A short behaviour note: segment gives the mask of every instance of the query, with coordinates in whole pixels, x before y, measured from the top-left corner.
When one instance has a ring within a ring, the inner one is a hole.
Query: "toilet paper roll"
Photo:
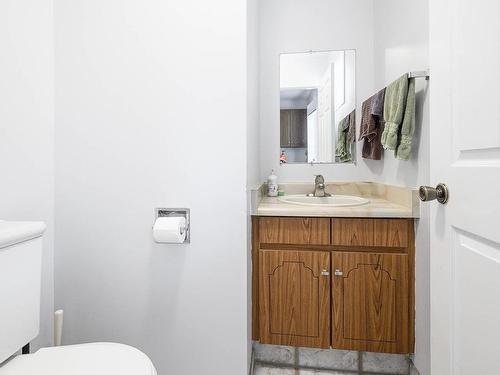
[[[155,241],[159,243],[182,243],[185,241],[187,229],[186,226],[186,217],[160,217],[156,219],[153,228],[153,236]]]

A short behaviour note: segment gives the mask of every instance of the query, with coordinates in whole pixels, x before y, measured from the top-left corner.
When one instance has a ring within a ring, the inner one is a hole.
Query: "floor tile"
[[[295,369],[288,369],[273,367],[267,367],[256,364],[254,371],[254,375],[297,375],[297,373]]]
[[[255,343],[254,346],[254,352],[255,360],[262,362],[284,364],[291,365],[295,365],[295,349],[291,347],[286,346],[270,345]]]
[[[352,351],[323,349],[299,348],[299,352],[298,365],[303,366],[341,370],[358,370],[358,352]]]
[[[329,371],[317,370],[300,370],[299,373],[299,375],[356,375],[356,373],[350,372]]]
[[[362,366],[364,372],[378,372],[386,374],[409,375],[410,362],[408,356],[395,354],[373,353],[366,352],[362,354],[363,362]]]
[[[257,364],[254,370],[254,375],[356,375],[351,372],[350,373],[334,371],[307,370],[303,369],[298,370],[290,368],[291,369],[263,366]]]

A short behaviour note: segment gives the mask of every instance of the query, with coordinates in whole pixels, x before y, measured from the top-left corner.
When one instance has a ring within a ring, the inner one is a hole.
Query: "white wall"
[[[301,52],[312,50],[327,50],[356,49],[357,65],[357,96],[359,108],[362,100],[372,94],[373,87],[373,0],[350,1],[336,0],[316,0],[313,7],[309,0],[269,0],[262,2],[260,10],[260,118],[261,146],[260,171],[262,181],[274,167],[280,181],[304,181],[313,182],[315,174],[324,174],[327,180],[364,180],[369,170],[364,164],[357,167],[350,165],[306,165],[294,164],[279,165],[279,92],[280,84],[279,63],[280,53]],[[361,157],[359,150],[358,161]]]
[[[307,162],[308,150],[305,148],[281,148],[281,151],[284,151],[287,158],[287,162],[290,163],[295,163],[299,162],[302,163]]]
[[[375,19],[375,84],[378,89],[407,71],[425,69],[429,67],[428,48],[429,33],[428,28],[428,1],[398,0],[377,0],[374,13]],[[422,79],[417,79],[416,84],[417,96],[416,135],[413,144],[413,155],[410,161],[398,161],[391,155],[386,155],[383,162],[365,161],[373,173],[373,178],[391,183],[413,186],[429,184],[429,112],[428,93],[429,83]],[[422,375],[430,375],[430,269],[429,236],[430,228],[428,206],[421,204],[421,217],[416,227],[416,343],[415,364]],[[402,13],[410,17],[401,17]]]
[[[306,54],[302,53],[291,53],[280,55],[280,89],[293,88],[301,88],[318,87],[320,84],[324,74],[329,65],[329,53],[323,53]]]
[[[252,246],[252,234],[250,208],[252,205],[252,198],[250,193],[250,189],[258,185],[260,175],[259,154],[260,150],[259,115],[259,24],[259,14],[260,0],[247,0],[247,135],[247,180],[246,184],[247,188],[247,271],[247,316],[248,358],[250,361],[252,348],[252,282],[252,264],[251,260]]]
[[[260,0],[247,0],[247,172],[247,186],[252,187],[259,183],[260,179],[259,164],[260,141],[259,122],[259,16]]]
[[[246,181],[247,95],[246,2],[242,0],[218,0],[212,1],[134,0],[55,0],[56,49],[56,306],[65,309],[65,343],[105,340],[122,342],[136,346],[150,355],[161,374],[244,374],[247,370],[248,353],[247,316]],[[192,216],[191,245],[153,244],[151,229],[154,207],[190,207]],[[220,103],[225,103],[224,113],[220,113]]]
[[[41,329],[39,337],[34,343],[35,349],[52,343],[53,282],[54,183],[53,160],[54,144],[53,57],[53,31],[52,0],[5,0],[0,2],[0,171],[1,178],[0,189],[0,220],[44,220],[48,226],[44,239],[41,310]]]
[[[374,15],[375,19],[374,47],[375,57],[374,63],[375,69],[375,85],[376,89],[384,87],[402,74],[409,71],[427,69],[429,65],[428,50],[428,1],[396,0],[378,0]],[[428,132],[429,117],[427,91],[430,84],[423,79],[416,79],[417,101],[417,131],[414,139],[412,157],[410,161],[399,161],[394,158],[392,152],[386,152],[383,162],[365,160],[371,171],[377,178],[396,183],[415,186],[428,176],[429,137]],[[400,17],[401,14],[411,14],[411,17]],[[386,27],[390,23],[391,27]]]

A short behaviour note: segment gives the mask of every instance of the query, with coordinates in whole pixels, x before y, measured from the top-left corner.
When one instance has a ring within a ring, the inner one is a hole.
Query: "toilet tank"
[[[42,236],[46,226],[43,222],[24,222],[0,221],[0,363],[2,362],[36,337],[39,333],[40,321],[41,266],[42,262]]]

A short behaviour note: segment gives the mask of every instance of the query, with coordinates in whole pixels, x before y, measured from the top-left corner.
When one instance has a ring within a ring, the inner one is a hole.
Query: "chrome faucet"
[[[315,178],[315,187],[313,195],[316,197],[327,197],[332,195],[330,194],[325,192],[325,188],[324,177],[321,175],[316,175]]]

